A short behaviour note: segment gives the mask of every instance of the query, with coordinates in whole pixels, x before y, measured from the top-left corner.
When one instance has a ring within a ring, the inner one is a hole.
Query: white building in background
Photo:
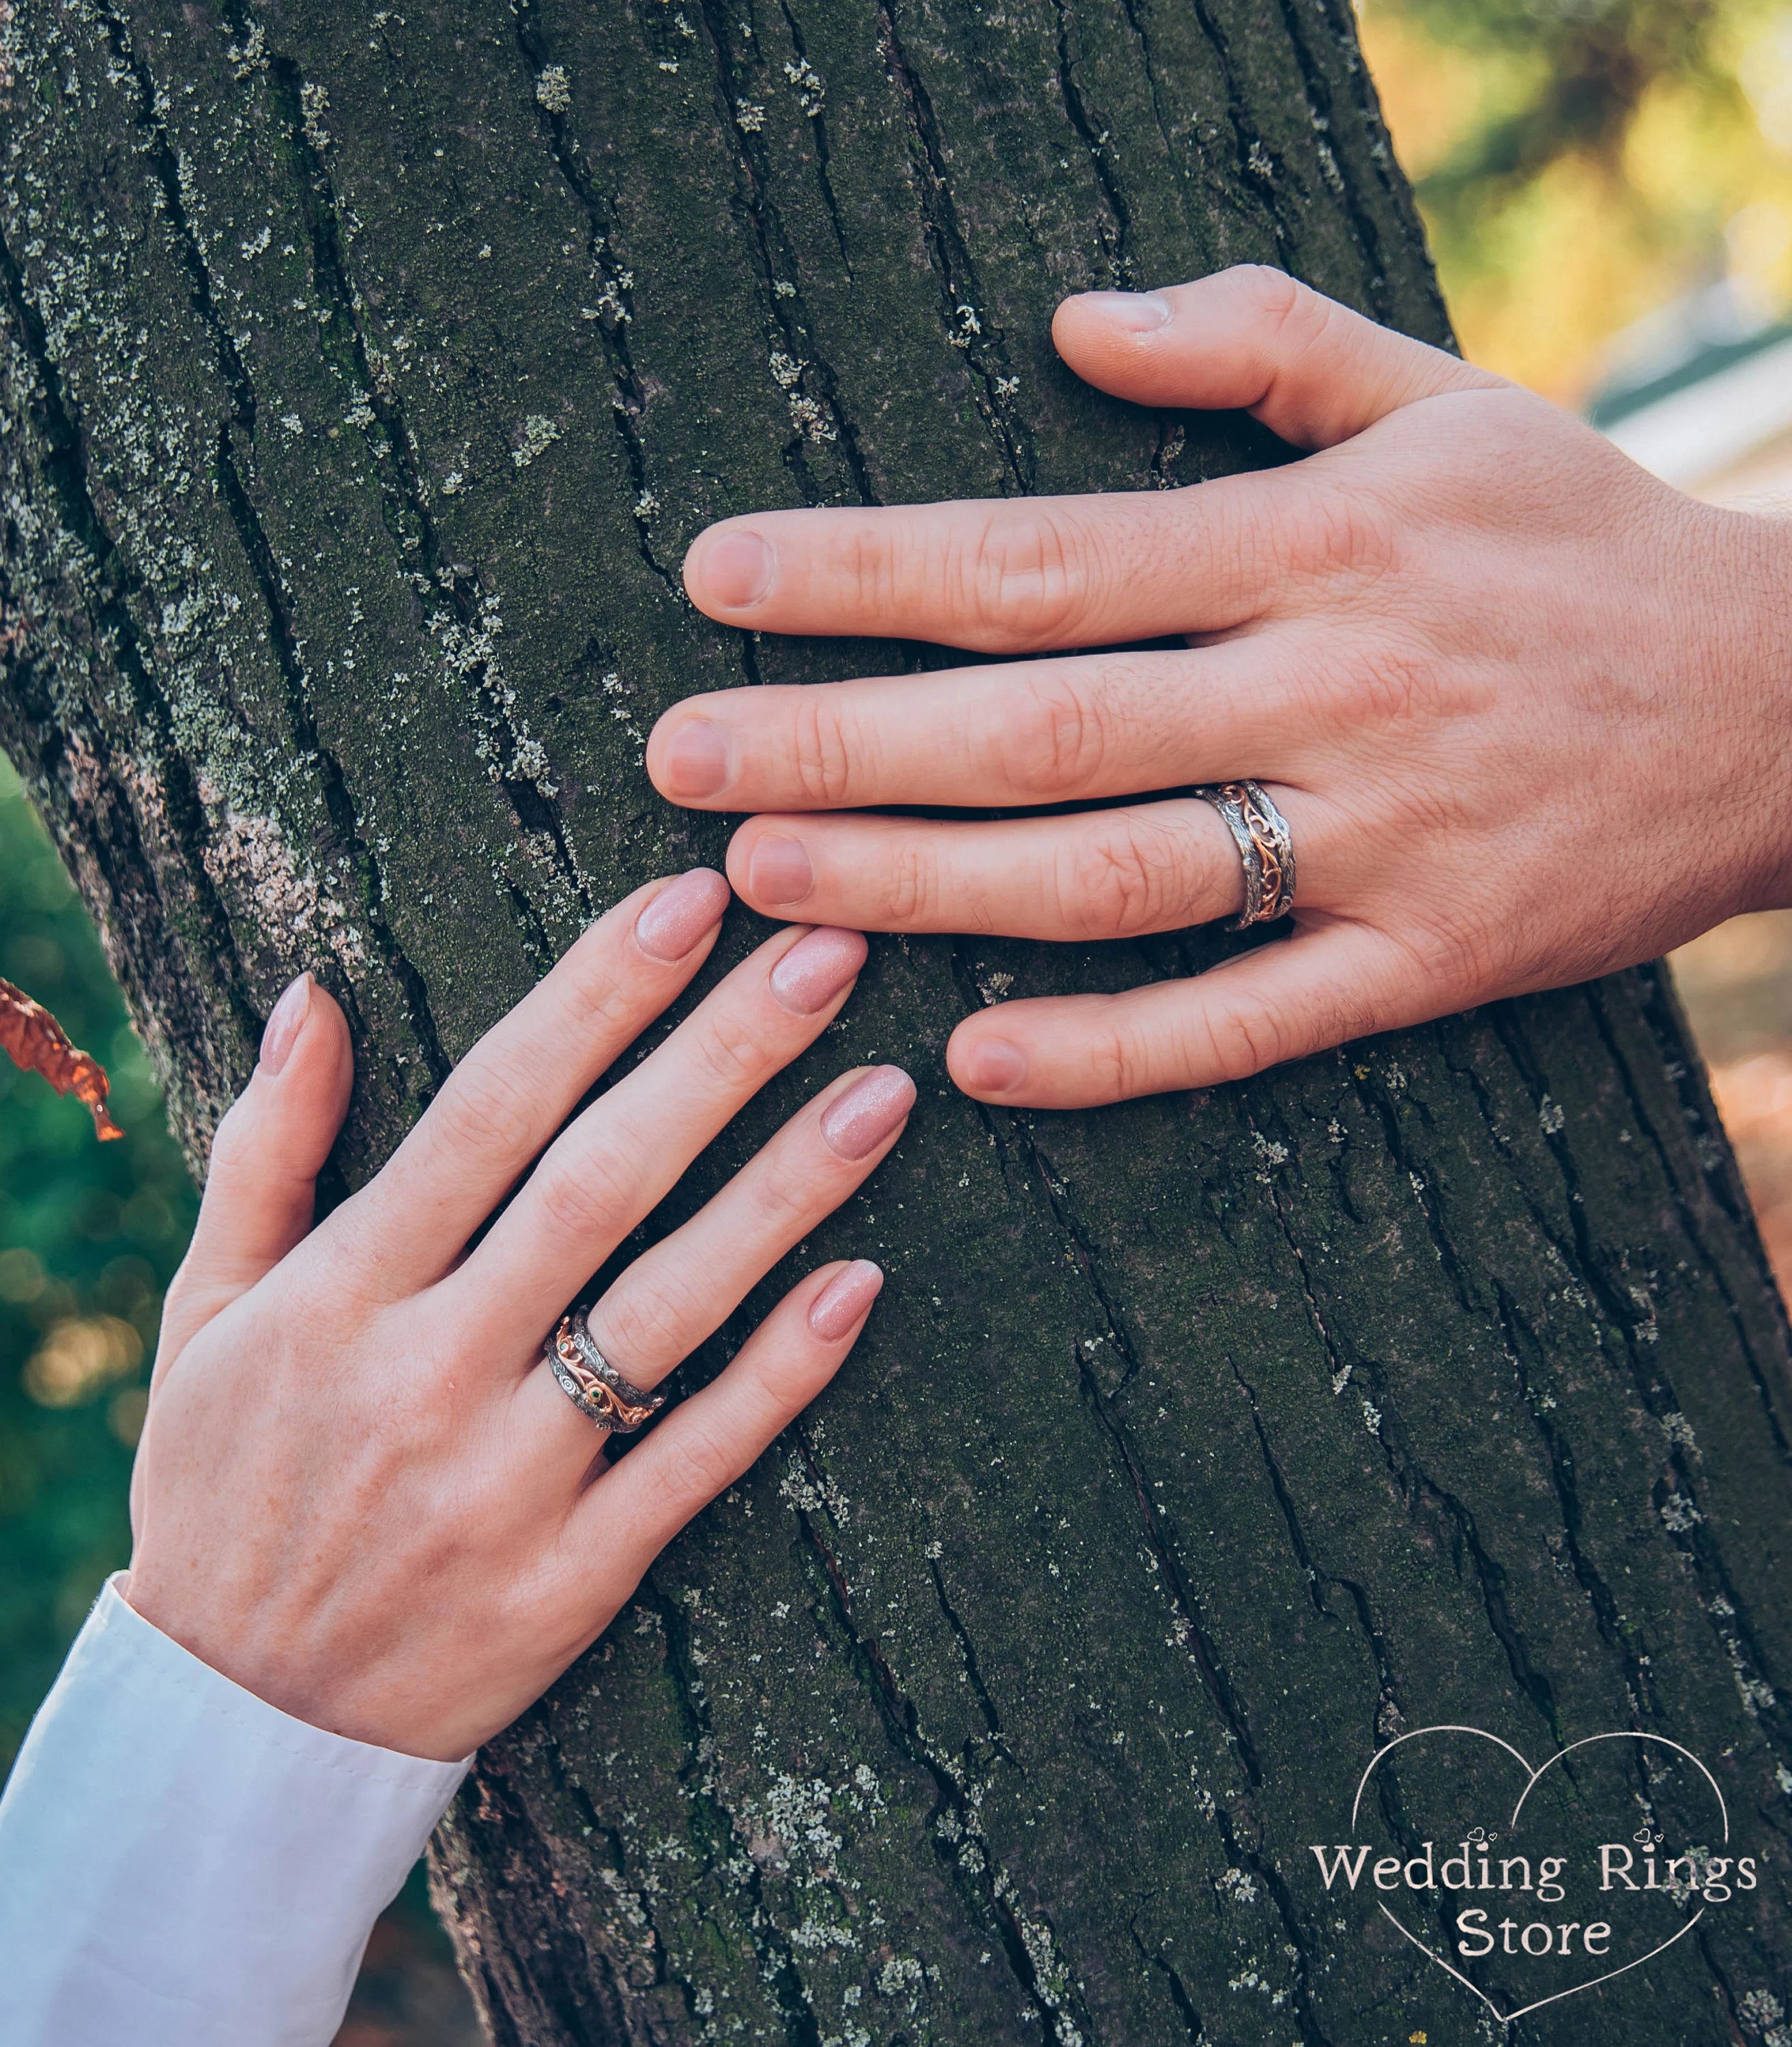
[[[1720,286],[1658,314],[1630,338],[1629,361],[1589,408],[1589,420],[1642,466],[1679,488],[1714,501],[1792,511],[1792,321],[1748,328],[1738,319],[1727,288]]]

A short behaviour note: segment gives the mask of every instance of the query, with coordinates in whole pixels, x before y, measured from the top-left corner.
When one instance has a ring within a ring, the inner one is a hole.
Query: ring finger
[[[762,913],[846,923],[860,929],[1002,934],[1054,941],[1090,941],[1183,928],[1238,913],[1244,904],[1244,873],[1236,842],[1210,803],[1189,796],[1082,813],[967,823],[870,814],[755,817],[737,833],[727,857],[730,880],[742,898]],[[1287,818],[1299,856],[1297,903],[1321,907],[1338,835],[1329,806],[1302,791],[1270,784],[1271,795]]]
[[[915,1098],[914,1083],[900,1068],[885,1065],[844,1075],[792,1118],[698,1213],[636,1260],[589,1312],[589,1333],[604,1356],[629,1381],[649,1391],[716,1330],[776,1263],[862,1183],[897,1141]],[[528,1426],[524,1438],[538,1444],[550,1429],[583,1464],[598,1445],[591,1424],[574,1406],[544,1362],[531,1371],[517,1391]]]

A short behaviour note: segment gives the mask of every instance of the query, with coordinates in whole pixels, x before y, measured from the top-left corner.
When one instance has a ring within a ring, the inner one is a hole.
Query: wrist
[[[358,1650],[308,1640],[304,1623],[295,1615],[280,1616],[271,1599],[259,1600],[234,1619],[219,1611],[215,1600],[182,1597],[180,1581],[167,1587],[137,1568],[114,1579],[113,1588],[136,1616],[215,1674],[277,1712],[315,1731],[425,1764],[461,1763],[526,1701],[508,1702],[508,1711],[488,1708],[484,1697],[445,1697],[424,1668],[395,1672],[364,1642]]]
[[[1792,520],[1744,513],[1722,513],[1720,544],[1725,549],[1712,598],[1720,656],[1732,668],[1732,745],[1726,749],[1738,763],[1732,799],[1739,802],[1745,835],[1740,871],[1745,897],[1733,907],[1750,911],[1792,907]]]
[[[154,1570],[134,1561],[133,1568],[114,1577],[114,1589],[137,1618],[218,1676],[278,1711],[328,1733],[346,1734],[315,1712],[315,1701],[300,1700],[253,1649],[253,1630],[234,1625],[215,1600],[196,1602],[180,1598],[180,1585],[161,1581]]]
[[[1704,928],[1741,912],[1792,907],[1792,520],[1700,505],[1710,572],[1686,592],[1683,641],[1693,665],[1688,700],[1701,710],[1685,741],[1690,785],[1705,793],[1686,872],[1706,876],[1701,900],[1710,907]]]
[[[246,1619],[235,1623],[215,1599],[183,1598],[180,1573],[171,1585],[138,1564],[114,1579],[114,1589],[136,1616],[221,1678],[277,1711],[319,1731],[382,1747],[399,1747],[362,1725],[343,1724],[345,1716],[331,1709],[313,1674],[309,1682],[296,1682],[282,1669],[282,1658],[271,1654],[265,1629]]]

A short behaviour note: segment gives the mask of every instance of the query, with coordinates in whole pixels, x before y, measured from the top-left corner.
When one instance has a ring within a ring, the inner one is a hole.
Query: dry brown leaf
[[[9,981],[0,977],[0,1045],[23,1071],[39,1073],[60,1094],[73,1094],[91,1110],[98,1136],[103,1141],[121,1138],[126,1133],[112,1120],[106,1107],[109,1084],[105,1070],[91,1055],[75,1047],[52,1015]]]

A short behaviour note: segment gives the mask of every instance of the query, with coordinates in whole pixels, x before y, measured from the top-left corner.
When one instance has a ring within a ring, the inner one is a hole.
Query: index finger
[[[1031,652],[1229,630],[1259,616],[1273,586],[1269,503],[1261,477],[1243,474],[1164,493],[1153,491],[874,508],[799,509],[750,514],[713,525],[694,542],[683,567],[687,591],[698,609],[724,624],[791,634],[902,637],[991,652]]]

